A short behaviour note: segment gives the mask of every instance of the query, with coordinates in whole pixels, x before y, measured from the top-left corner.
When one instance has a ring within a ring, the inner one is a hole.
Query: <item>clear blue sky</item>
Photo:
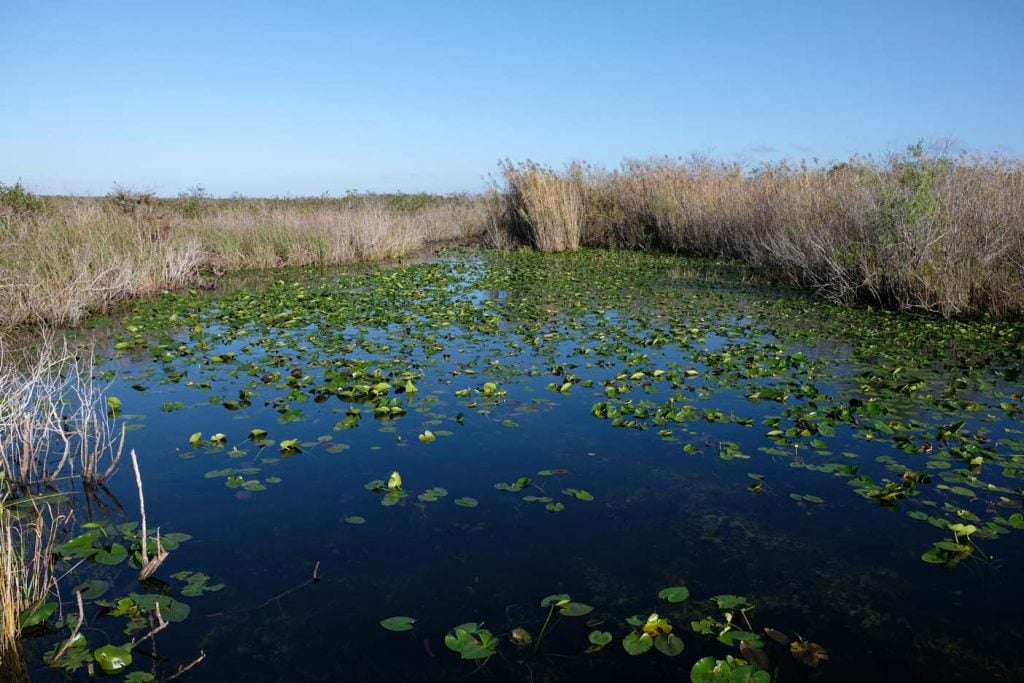
[[[829,0],[748,2],[668,0],[664,2],[537,1],[353,2],[132,2],[0,0],[0,183],[20,180],[38,192],[105,193],[116,183],[169,196],[198,183],[217,195],[342,194],[345,190],[472,191],[481,189],[501,158],[531,159],[559,166],[575,158],[612,166],[627,158],[704,152],[728,160],[839,158],[900,148],[917,139],[951,138],[966,148],[1024,157],[1024,0],[984,1]]]

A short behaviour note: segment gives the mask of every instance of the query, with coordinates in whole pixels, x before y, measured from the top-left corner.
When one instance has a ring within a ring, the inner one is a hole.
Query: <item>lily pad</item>
[[[658,651],[667,656],[673,657],[682,653],[684,649],[684,642],[674,634],[667,634],[669,635],[659,636],[654,638],[654,646]]]
[[[128,551],[122,544],[114,543],[109,550],[103,548],[99,549],[93,557],[98,563],[106,565],[116,565],[121,563],[128,559]]]
[[[382,620],[379,622],[381,626],[387,630],[399,632],[404,631],[409,631],[413,629],[413,624],[417,621],[413,618],[405,616],[393,616]]]
[[[109,582],[98,579],[92,579],[84,582],[75,587],[75,592],[81,593],[83,600],[94,600],[102,596],[109,590],[110,586]]]
[[[132,664],[132,655],[130,651],[130,646],[117,646],[109,644],[97,649],[93,652],[95,660],[100,666],[104,673],[111,675],[117,674],[123,671]]]
[[[593,607],[584,603],[574,602],[570,602],[559,608],[559,613],[564,616],[574,617],[583,616],[593,611]]]
[[[623,647],[627,653],[634,656],[646,653],[654,646],[654,639],[646,634],[641,634],[636,631],[631,631],[622,641]]]
[[[658,594],[659,598],[666,600],[671,603],[679,603],[688,599],[689,595],[689,591],[687,587],[679,585],[681,586],[674,586],[662,589]]]

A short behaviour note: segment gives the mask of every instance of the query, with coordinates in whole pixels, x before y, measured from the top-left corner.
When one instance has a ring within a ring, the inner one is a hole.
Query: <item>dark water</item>
[[[700,657],[741,656],[737,647],[694,632],[690,622],[725,619],[713,596],[742,595],[754,608],[745,612],[778,681],[1024,681],[1024,617],[1020,595],[1024,533],[1005,523],[953,568],[921,561],[921,554],[952,534],[906,512],[986,523],[1019,511],[1020,389],[1014,374],[1021,339],[1016,328],[975,329],[827,307],[795,295],[725,283],[710,285],[671,258],[592,253],[569,257],[471,257],[300,288],[285,281],[252,294],[168,297],[129,321],[146,342],[106,363],[130,430],[128,444],[140,454],[150,526],[191,534],[157,573],[192,614],[157,635],[155,659],[136,654],[134,668],[166,676],[205,651],[186,681],[685,680]],[[621,646],[629,615],[668,617],[686,649],[674,658],[652,651],[632,657]],[[857,494],[850,475],[816,468],[850,463],[877,482],[901,482],[904,470],[928,472],[931,479],[891,508]],[[394,419],[375,419],[373,401],[352,401],[327,391],[360,367],[391,383],[387,397],[408,412]],[[502,640],[490,660],[465,661],[444,646],[445,633],[464,622],[480,622]],[[877,397],[886,412],[831,420],[832,430],[778,442],[766,436],[775,417],[783,429]],[[536,638],[549,611],[539,603],[556,592],[595,608],[584,617],[558,617],[536,652],[510,642],[511,629],[522,626]],[[822,646],[829,658],[811,669],[762,634],[765,626]],[[179,570],[202,571],[225,588],[196,597],[180,597]],[[117,519],[136,518],[131,467],[123,464],[110,489],[126,510]],[[363,485],[400,471],[406,496],[392,507]],[[89,643],[118,642],[123,622],[95,612]],[[93,568],[123,594],[136,589],[133,569]],[[225,468],[252,468],[243,479],[261,481],[266,490],[231,489]],[[591,414],[603,402],[631,412],[632,428]],[[696,412],[678,420],[651,417],[672,398]],[[399,614],[417,620],[411,632],[385,631],[379,621]],[[597,628],[615,638],[602,651],[585,654],[588,633]],[[690,599],[674,605],[656,597],[660,588],[688,586]],[[903,432],[931,450],[906,454],[894,439]],[[967,422],[952,441],[936,438],[939,425]],[[980,469],[952,450],[984,447]],[[950,403],[942,392],[954,375],[967,383]],[[531,487],[514,493],[493,487],[526,476]],[[785,388],[780,400],[750,397],[755,388]],[[363,411],[356,427],[335,429],[353,406]],[[421,502],[416,495],[434,486],[448,489],[437,501]],[[156,360],[168,339],[190,351]],[[299,439],[302,453],[283,457],[282,439]],[[551,497],[565,508],[552,513],[528,495]],[[404,373],[411,373],[417,392],[396,394]],[[904,377],[925,382],[917,392],[897,389]],[[255,427],[274,442],[261,446],[246,437]],[[748,472],[764,476],[763,491],[755,494]],[[588,491],[593,501],[561,493],[567,487]],[[892,435],[876,427],[878,420],[899,424]],[[605,381],[628,390],[609,399]],[[460,496],[478,500],[472,509],[454,504]],[[214,433],[226,434],[224,447],[208,443]],[[189,447],[194,432],[202,432],[204,445]],[[180,401],[185,407],[164,413],[160,406]],[[910,331],[886,335],[886,324]],[[224,364],[209,359],[235,352]]]

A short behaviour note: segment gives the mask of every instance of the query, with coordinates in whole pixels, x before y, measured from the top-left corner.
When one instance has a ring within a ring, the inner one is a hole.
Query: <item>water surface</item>
[[[164,296],[117,323],[117,346],[100,352],[143,470],[149,525],[189,534],[158,572],[169,594],[192,607],[189,617],[157,634],[155,658],[137,655],[132,668],[168,676],[203,650],[207,658],[186,675],[188,680],[685,680],[698,658],[740,656],[738,641],[717,637],[728,623],[759,636],[774,681],[1022,680],[1024,616],[1019,607],[1024,532],[1016,528],[1024,447],[1019,369],[1023,335],[1021,326],[937,322],[876,311],[833,307],[799,294],[749,285],[734,267],[663,256],[585,251],[577,254],[446,255],[437,262],[356,273],[278,273],[257,288]],[[627,654],[620,641],[635,629],[626,618],[667,617],[686,649],[677,656]],[[464,660],[445,646],[445,634],[465,622],[478,622],[501,640],[490,659]],[[537,648],[516,646],[510,632],[523,627],[536,639],[549,612],[541,600],[559,592],[594,609],[583,617],[558,616]],[[764,634],[765,626],[824,649],[829,659],[811,668]],[[125,620],[92,608],[90,645],[121,641]],[[136,519],[134,485],[123,464],[110,489],[126,511],[107,510],[118,521]],[[88,563],[77,574],[106,577],[118,595],[140,590],[126,564],[109,569]],[[181,570],[204,572],[222,590],[182,597]],[[411,631],[391,632],[378,622],[394,615],[416,619]],[[690,592],[683,603],[658,599],[660,589],[683,584]],[[398,471],[402,493],[368,490]],[[721,608],[714,597],[740,595],[752,609]],[[585,654],[594,630],[614,637],[604,649]],[[40,651],[58,640],[55,634],[34,644]]]

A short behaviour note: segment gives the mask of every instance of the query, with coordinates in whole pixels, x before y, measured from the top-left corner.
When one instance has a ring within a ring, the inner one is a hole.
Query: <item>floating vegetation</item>
[[[462,659],[473,660],[487,660],[495,653],[500,641],[489,630],[482,628],[482,624],[468,622],[455,627],[445,636],[444,641],[447,648],[459,654]]]
[[[839,672],[862,641],[882,652],[897,639],[877,635],[900,625],[896,576],[940,585],[964,565],[1016,573],[1024,519],[1024,393],[1020,389],[1024,324],[939,321],[868,309],[834,307],[795,293],[757,289],[733,265],[663,255],[582,250],[571,254],[444,254],[434,262],[346,273],[283,271],[259,289],[167,294],[138,307],[124,320],[110,361],[122,415],[148,411],[140,436],[178,446],[171,486],[196,490],[196,511],[210,503],[211,519],[243,511],[258,522],[229,518],[234,525],[268,529],[232,553],[241,565],[274,568],[329,546],[339,579],[319,583],[327,604],[344,604],[359,612],[370,595],[417,614],[415,654],[441,659],[438,637],[457,655],[508,679],[524,661],[544,680],[584,673],[574,658],[648,670],[662,657],[626,657],[655,650],[678,661],[694,651],[693,680],[761,681],[778,667],[787,677],[813,662]],[[94,565],[131,562],[135,541],[114,530],[64,547]],[[852,640],[823,648],[788,630],[784,646],[756,622],[812,624],[823,613]],[[595,608],[559,593],[538,610],[531,594],[562,581],[594,597]],[[174,586],[206,601],[236,599],[192,575]],[[694,589],[724,582],[750,594],[695,600],[679,577]],[[340,639],[351,662],[363,636],[355,629]],[[938,645],[921,645],[914,663],[941,657]],[[306,616],[328,636],[341,632],[317,613]],[[774,580],[798,567],[806,585]],[[369,525],[366,530],[317,523],[340,514],[345,525]],[[926,637],[900,632],[917,643],[945,641],[933,630]],[[839,544],[832,530],[850,523],[849,539]],[[329,676],[316,663],[294,675]],[[429,597],[409,603],[412,581]],[[227,568],[207,568],[219,580]]]
[[[380,621],[380,625],[386,630],[399,632],[412,630],[416,621],[414,618],[403,616],[392,616],[384,619]]]

